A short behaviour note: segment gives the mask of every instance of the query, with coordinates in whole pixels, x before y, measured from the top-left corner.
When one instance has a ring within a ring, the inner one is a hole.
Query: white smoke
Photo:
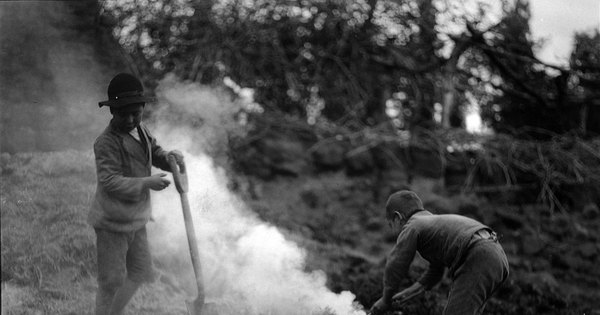
[[[213,150],[219,143],[226,140],[226,128],[234,123],[232,117],[242,106],[225,97],[215,90],[192,83],[181,83],[171,76],[161,82],[158,92],[159,97],[171,113],[159,112],[160,121],[150,127],[159,142],[165,149],[178,149],[184,152],[189,182],[189,199],[197,234],[208,301],[224,304],[236,314],[365,314],[354,301],[355,296],[351,292],[333,293],[326,286],[326,275],[322,271],[308,272],[304,270],[306,257],[303,249],[285,238],[277,228],[258,219],[239,198],[228,189],[226,175],[203,150]],[[156,253],[164,257],[174,256],[189,261],[189,254],[179,197],[174,188],[153,194],[155,224],[149,225]],[[200,117],[203,124],[192,128],[184,122],[166,119],[167,115],[174,112],[185,113],[181,118],[189,123]],[[187,266],[179,271],[191,279],[191,266]]]

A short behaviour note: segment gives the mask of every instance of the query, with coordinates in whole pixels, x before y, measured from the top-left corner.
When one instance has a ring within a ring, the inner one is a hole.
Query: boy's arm
[[[142,200],[147,189],[145,177],[125,177],[123,173],[120,156],[120,146],[116,142],[106,138],[100,138],[94,145],[95,160],[99,184],[103,187],[105,191],[121,200],[134,202]]]
[[[163,148],[156,144],[156,140],[153,138],[151,138],[152,143],[151,147],[153,158],[153,166],[154,166],[166,171],[171,171],[167,158],[169,151],[164,150]]]
[[[410,226],[405,226],[398,238],[396,244],[390,253],[385,267],[383,283],[384,283],[383,295],[382,299],[388,303],[391,301],[393,295],[398,289],[400,282],[406,275],[410,265],[416,253],[416,232]]]
[[[158,144],[156,140],[151,134],[144,126],[142,131],[145,132],[147,136],[149,143],[152,156],[152,162],[153,166],[157,167],[163,170],[171,172],[170,167],[167,159],[169,152],[165,150]]]
[[[392,297],[393,301],[393,306],[398,306],[419,295],[425,291],[425,290],[424,286],[420,283],[419,282],[415,282],[409,287],[396,294]]]
[[[443,264],[435,263],[430,263],[428,268],[422,275],[419,279],[418,282],[424,286],[428,290],[434,286],[442,279],[444,272],[445,268]]]

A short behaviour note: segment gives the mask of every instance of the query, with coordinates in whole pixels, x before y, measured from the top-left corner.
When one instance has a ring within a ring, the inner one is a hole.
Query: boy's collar
[[[414,209],[407,215],[406,216],[407,220],[414,216],[415,215],[417,215],[426,214],[422,212],[430,213],[430,212],[424,209]]]
[[[112,118],[109,123],[109,127],[111,131],[115,132],[122,135],[128,134],[130,132],[126,132],[121,130],[115,126],[114,120]],[[141,122],[135,129],[141,128],[142,124]]]

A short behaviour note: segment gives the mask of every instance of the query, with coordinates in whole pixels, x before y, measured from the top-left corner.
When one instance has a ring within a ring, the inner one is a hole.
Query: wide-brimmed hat
[[[141,81],[131,74],[125,73],[119,73],[110,81],[107,92],[108,96],[108,100],[106,101],[99,102],[99,107],[106,106],[117,108],[136,103],[145,103],[154,101],[153,97],[144,96],[143,91],[144,90]]]

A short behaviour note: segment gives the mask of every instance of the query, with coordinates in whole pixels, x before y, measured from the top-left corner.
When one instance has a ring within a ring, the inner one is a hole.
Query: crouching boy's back
[[[476,220],[458,215],[436,215],[424,209],[420,199],[414,192],[401,191],[391,195],[386,205],[386,217],[392,227],[396,228],[400,231],[396,244],[390,253],[385,267],[383,296],[371,308],[371,314],[381,314],[389,308],[393,300],[401,300],[408,296],[413,296],[421,291],[433,288],[442,278],[447,267],[452,283],[444,314],[481,314],[487,301],[507,279],[509,271],[507,258],[492,229]],[[417,252],[430,263],[428,268],[412,286],[398,292],[400,283],[407,275],[409,267]]]

